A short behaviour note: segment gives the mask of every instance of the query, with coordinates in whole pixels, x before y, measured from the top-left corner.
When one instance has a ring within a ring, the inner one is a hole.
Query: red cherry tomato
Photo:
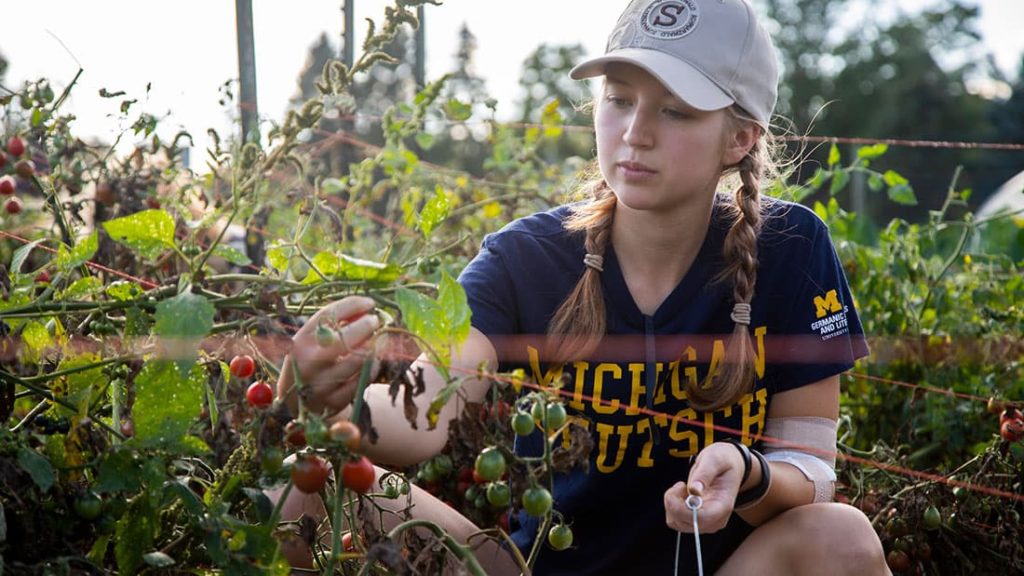
[[[7,146],[7,150],[10,155],[16,157],[21,156],[25,151],[25,145],[23,140],[17,136],[12,136],[8,141]]]
[[[300,456],[293,465],[290,473],[291,479],[296,489],[307,494],[313,494],[319,492],[324,486],[329,473],[329,469],[325,461],[317,456],[313,455]]]
[[[1000,427],[1000,433],[1002,438],[1010,442],[1015,442],[1024,438],[1024,419],[1020,418],[1014,418],[1003,421]]]
[[[0,178],[0,195],[9,196],[13,195],[16,190],[16,185],[14,179],[10,176],[4,176]]]
[[[358,493],[363,494],[367,492],[371,487],[375,478],[375,470],[371,461],[365,456],[360,456],[358,459],[347,462],[342,469],[342,479],[345,487]]]
[[[51,275],[45,270],[41,270],[35,277],[35,282],[40,283],[47,283],[51,281]]]
[[[120,427],[122,435],[126,437],[126,438],[130,438],[134,436],[135,429],[132,420],[125,420],[121,423]]]
[[[249,386],[246,393],[247,400],[250,406],[260,409],[268,407],[272,404],[274,395],[273,390],[269,384],[261,381],[258,381]]]
[[[333,441],[340,442],[350,451],[356,451],[359,449],[361,440],[361,431],[352,421],[341,420],[332,424],[329,431],[330,436]]]
[[[1,149],[0,151],[0,168],[3,168],[4,164],[5,166],[7,161],[7,156]]]
[[[30,160],[25,159],[18,161],[15,165],[15,173],[22,178],[28,179],[35,175],[36,169],[34,162]]]
[[[284,433],[286,442],[291,445],[297,447],[304,447],[307,443],[304,427],[301,423],[295,420],[291,420],[285,427]]]
[[[4,209],[8,214],[13,215],[20,213],[22,210],[22,202],[16,197],[11,196],[4,205]]]
[[[243,379],[251,377],[255,371],[255,361],[250,355],[240,355],[234,357],[230,363],[230,371],[232,375],[239,379]]]

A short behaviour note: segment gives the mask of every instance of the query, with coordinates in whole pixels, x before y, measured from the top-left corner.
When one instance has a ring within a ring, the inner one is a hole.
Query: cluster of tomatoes
[[[14,135],[7,140],[5,150],[0,150],[0,196],[4,197],[4,211],[9,215],[15,215],[21,212],[23,208],[22,202],[15,194],[18,187],[16,177],[27,180],[35,175],[36,169],[32,160],[27,158],[20,158],[25,154],[27,149],[24,141],[20,136]]]
[[[361,432],[358,426],[349,421],[340,420],[333,423],[327,431],[327,438],[336,445],[343,447],[352,457],[342,466],[341,475],[345,488],[363,494],[369,491],[376,476],[375,469],[369,458],[359,453],[361,442]],[[330,472],[330,466],[324,458],[316,454],[304,453],[296,456],[289,473],[294,487],[305,494],[319,493],[324,487]],[[249,406],[257,410],[266,410],[274,404],[274,392],[272,386],[264,381],[258,380],[247,386],[246,399]],[[229,368],[233,377],[244,381],[254,376],[256,369],[255,361],[250,355],[237,355],[230,361]],[[292,420],[285,426],[285,443],[297,449],[306,447],[308,443],[305,424],[297,420]],[[274,475],[283,465],[281,451],[269,446],[262,454],[261,463],[263,470]]]
[[[1001,438],[1009,442],[1016,442],[1024,439],[1024,414],[1017,408],[1009,403],[1005,403],[994,398],[990,398],[988,402],[988,411],[993,414],[1000,413],[1000,424],[999,429]]]

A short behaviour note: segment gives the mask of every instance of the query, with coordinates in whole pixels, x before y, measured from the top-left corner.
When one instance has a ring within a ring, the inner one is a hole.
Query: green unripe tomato
[[[924,511],[922,519],[925,529],[931,531],[938,529],[942,522],[941,514],[936,506],[929,506]]]
[[[544,419],[545,407],[545,402],[542,400],[538,400],[534,402],[531,412],[532,416],[534,420],[538,426],[542,425]]]
[[[503,508],[508,506],[511,500],[511,492],[509,486],[503,482],[493,482],[487,487],[486,495],[488,502],[493,506],[497,508]]]
[[[571,546],[573,539],[573,534],[570,528],[566,525],[562,524],[554,525],[549,531],[548,536],[549,545],[554,549],[559,551],[564,550]]]
[[[76,514],[80,517],[86,520],[94,520],[99,517],[102,511],[103,503],[101,497],[93,492],[89,491],[79,497],[74,503],[74,509]]]
[[[547,404],[547,417],[548,415],[547,427],[549,431],[556,430],[565,424],[567,417],[566,411],[562,403],[552,402]]]
[[[551,508],[552,504],[552,496],[544,487],[535,486],[527,489],[523,494],[522,499],[523,507],[528,514],[532,516],[540,517],[547,513]]]
[[[521,436],[528,436],[534,431],[535,425],[533,417],[529,414],[525,412],[519,411],[512,417],[511,426],[516,435]]]
[[[264,473],[271,476],[276,474],[282,469],[283,463],[283,456],[280,449],[273,447],[269,447],[264,449],[261,456],[261,467]]]
[[[454,466],[450,456],[443,454],[438,456],[433,460],[434,466],[440,479],[449,475],[453,471]]]
[[[500,479],[504,473],[506,468],[506,464],[505,459],[501,452],[498,448],[492,446],[484,449],[477,457],[475,463],[475,470],[480,477],[487,481],[495,481]]]

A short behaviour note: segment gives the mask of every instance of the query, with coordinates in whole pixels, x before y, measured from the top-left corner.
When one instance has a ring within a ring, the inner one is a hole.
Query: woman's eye
[[[612,95],[610,95],[605,98],[609,103],[617,107],[624,107],[629,105],[629,101],[625,98]]]
[[[663,113],[670,118],[675,119],[684,119],[688,117],[686,113],[682,111],[670,108],[663,109]]]

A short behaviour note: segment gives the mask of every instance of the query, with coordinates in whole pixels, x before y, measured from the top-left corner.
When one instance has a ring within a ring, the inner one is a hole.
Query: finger
[[[682,482],[678,482],[667,490],[664,496],[664,503],[666,514],[666,524],[671,528],[675,530],[688,533],[692,533],[692,511],[685,505],[686,491],[686,485]]]
[[[380,325],[380,321],[377,315],[371,314],[367,314],[352,322],[344,326],[338,330],[339,338],[343,347],[348,351],[352,351],[365,345],[367,341],[376,331]]]
[[[301,327],[296,336],[305,335],[314,336],[318,324],[322,321],[329,325],[336,324],[340,321],[348,321],[367,313],[375,307],[374,299],[362,296],[347,296],[328,305],[321,309]]]

